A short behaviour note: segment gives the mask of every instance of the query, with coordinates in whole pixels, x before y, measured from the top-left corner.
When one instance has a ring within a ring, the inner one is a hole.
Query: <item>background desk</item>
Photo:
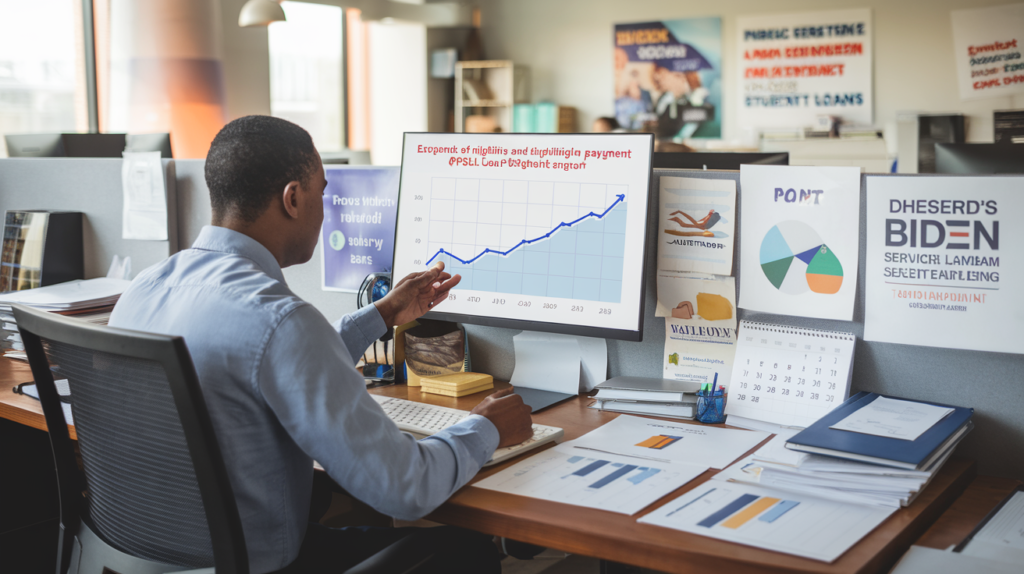
[[[34,380],[27,363],[9,359],[0,358],[0,417],[29,426],[46,432],[47,428],[40,401],[13,392],[13,387],[21,383]],[[69,425],[68,429],[72,440],[78,440],[74,427]]]
[[[638,518],[710,479],[717,471],[711,470],[633,516],[629,516],[475,488],[471,484],[461,489],[427,518],[442,523],[455,525],[569,552],[671,573],[744,572],[799,572],[854,573],[887,571],[917,539],[960,495],[975,476],[975,462],[953,457],[911,506],[896,513],[832,564],[825,563],[637,523]],[[591,399],[581,396],[534,414],[534,422],[564,428],[564,440],[572,440],[620,415],[588,409]],[[459,399],[421,393],[417,388],[396,386],[371,389],[372,393],[467,410],[471,409],[488,393],[480,393]],[[517,458],[480,472],[473,482],[491,475],[521,460]]]
[[[801,572],[852,573],[885,571],[949,508],[975,477],[975,462],[953,457],[911,507],[899,511],[832,564],[767,551],[637,523],[636,519],[711,478],[715,471],[709,471],[635,515],[630,516],[505,494],[466,486],[427,518],[435,521],[460,526],[574,553],[674,573],[694,572],[704,574],[711,569],[727,572]],[[11,393],[11,386],[31,379],[27,364],[0,358],[0,417],[44,431],[46,427],[39,401]],[[566,441],[576,438],[619,416],[586,408],[592,400],[582,396],[562,403],[534,415],[535,422],[564,428]],[[371,389],[374,394],[397,397],[470,411],[487,393],[455,398],[424,394],[415,388],[396,386]],[[969,532],[986,511],[973,522],[955,513],[945,518],[954,529]],[[480,472],[474,482],[519,461],[515,459]],[[20,462],[5,460],[2,467]]]

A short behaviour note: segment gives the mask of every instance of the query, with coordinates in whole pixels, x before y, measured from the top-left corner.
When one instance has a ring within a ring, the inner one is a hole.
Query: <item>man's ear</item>
[[[295,219],[299,218],[299,198],[300,182],[296,181],[291,181],[286,186],[282,195],[282,202],[285,211],[290,218]]]

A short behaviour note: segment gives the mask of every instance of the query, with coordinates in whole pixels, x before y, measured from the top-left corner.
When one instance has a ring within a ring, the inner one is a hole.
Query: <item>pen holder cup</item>
[[[725,419],[724,407],[726,399],[724,393],[720,390],[716,390],[713,394],[707,391],[700,391],[697,393],[696,418],[699,422],[711,424],[716,423],[723,423]]]

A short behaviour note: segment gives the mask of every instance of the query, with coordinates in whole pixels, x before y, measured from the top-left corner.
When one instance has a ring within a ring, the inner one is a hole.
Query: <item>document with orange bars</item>
[[[691,490],[685,494],[639,519],[640,522],[826,562],[833,562],[892,514],[897,508],[844,503],[760,487],[711,480]]]
[[[669,463],[685,463],[718,469],[724,468],[769,437],[769,432],[719,428],[700,424],[680,423],[622,415],[614,420],[575,440],[563,443],[562,447],[575,449],[577,453],[607,453],[656,462]]]

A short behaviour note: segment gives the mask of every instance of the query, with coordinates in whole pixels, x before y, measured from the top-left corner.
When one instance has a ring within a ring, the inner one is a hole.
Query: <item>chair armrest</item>
[[[184,571],[180,571],[168,572],[164,574],[215,574],[215,568],[204,568],[202,569],[197,569]]]

